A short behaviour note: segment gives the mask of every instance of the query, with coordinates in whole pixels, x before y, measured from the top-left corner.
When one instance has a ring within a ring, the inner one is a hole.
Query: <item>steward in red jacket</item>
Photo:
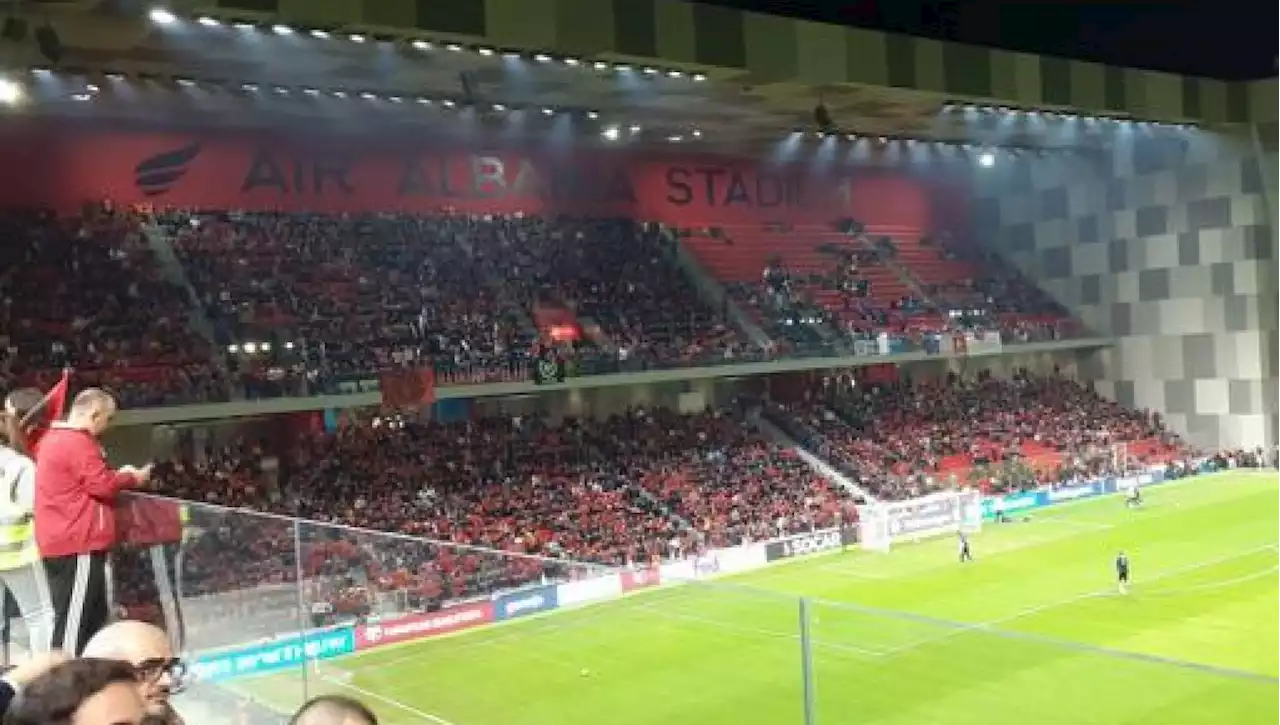
[[[77,656],[89,638],[107,623],[112,608],[107,600],[106,563],[108,550],[115,544],[115,497],[120,491],[147,482],[151,466],[139,470],[130,466],[113,471],[107,465],[98,437],[107,429],[117,410],[115,399],[103,390],[90,388],[75,397],[66,423],[55,423],[42,438],[36,454],[36,488],[34,512],[35,539],[47,574],[55,615],[52,646]]]

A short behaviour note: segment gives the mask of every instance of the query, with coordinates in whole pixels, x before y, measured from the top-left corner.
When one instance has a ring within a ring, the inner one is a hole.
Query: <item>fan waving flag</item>
[[[43,398],[40,403],[27,412],[21,422],[23,429],[29,430],[27,444],[28,450],[34,452],[44,434],[52,423],[61,419],[66,407],[66,400],[68,395],[71,372],[71,368],[66,368],[58,381]]]
[[[383,404],[390,407],[414,407],[432,404],[435,399],[435,377],[434,370],[430,368],[398,368],[384,371],[380,376],[379,385]]]

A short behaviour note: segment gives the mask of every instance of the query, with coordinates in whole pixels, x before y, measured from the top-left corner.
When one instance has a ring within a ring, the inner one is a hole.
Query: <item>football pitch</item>
[[[779,725],[804,722],[800,597],[807,599],[813,711],[817,723],[1037,725],[1072,724],[1248,725],[1277,722],[1278,652],[1277,523],[1280,519],[1276,474],[1237,472],[1152,487],[1141,510],[1125,510],[1121,498],[1109,497],[1041,510],[1016,523],[989,525],[973,539],[974,563],[960,565],[952,538],[897,545],[890,554],[853,550],[821,555],[714,582],[649,590],[583,609],[550,613],[458,635],[388,647],[326,663],[307,675],[308,692],[342,692],[366,700],[386,723],[453,725],[648,725]],[[277,675],[240,684],[263,701],[278,700],[301,679]],[[1127,596],[1116,591],[1112,561],[1121,549],[1132,559],[1134,584]]]

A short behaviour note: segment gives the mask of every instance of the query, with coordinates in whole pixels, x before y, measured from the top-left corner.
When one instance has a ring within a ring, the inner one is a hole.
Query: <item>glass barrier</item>
[[[189,723],[281,723],[300,703],[320,694],[350,694],[369,704],[388,722],[441,722],[492,725],[731,722],[752,725],[840,723],[855,721],[979,723],[993,711],[1032,712],[1047,725],[1101,721],[1125,706],[1140,714],[1165,702],[1152,687],[1204,693],[1206,706],[1245,716],[1274,701],[1274,680],[1054,639],[1018,629],[1018,623],[968,624],[763,591],[717,578],[722,573],[752,569],[768,560],[767,546],[748,546],[643,568],[617,569],[143,496],[128,496],[119,503],[121,544],[113,553],[113,587],[121,613],[166,627],[191,668],[177,705]]]
[[[202,714],[187,721],[277,723],[309,698],[331,692],[357,696],[390,722],[459,722],[471,725],[589,724],[603,722],[711,722],[727,717],[745,725],[802,722],[801,638],[798,601],[792,597],[702,580],[710,570],[700,563],[621,570],[165,499],[132,494],[118,503],[120,544],[113,553],[113,593],[123,615],[155,622],[172,635],[190,666],[190,678],[177,703],[180,711]],[[672,586],[656,587],[664,569]]]

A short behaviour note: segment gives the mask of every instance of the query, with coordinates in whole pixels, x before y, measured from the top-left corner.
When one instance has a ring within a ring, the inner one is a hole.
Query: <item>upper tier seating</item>
[[[62,366],[75,366],[78,383],[108,385],[127,405],[152,405],[191,400],[226,400],[227,392],[224,376],[211,361],[212,346],[190,328],[191,305],[182,288],[165,279],[142,231],[140,218],[131,212],[93,205],[74,217],[59,217],[44,210],[0,212],[0,229],[6,241],[0,248],[0,299],[0,334],[6,339],[0,347],[0,383],[10,388],[20,385],[49,386]]]
[[[791,319],[815,317],[804,312],[805,304],[822,308],[840,327],[855,332],[889,332],[895,334],[995,325],[1009,333],[1025,337],[1042,335],[1070,325],[1064,310],[997,257],[974,246],[962,247],[944,236],[941,242],[928,239],[915,229],[869,226],[855,236],[822,226],[800,225],[792,227],[742,225],[686,233],[682,242],[708,272],[730,288],[736,302],[753,314],[766,328],[785,337],[794,334],[787,326],[771,326],[779,316]],[[781,269],[789,281],[787,305],[780,305],[765,278]],[[915,297],[917,289],[929,296],[937,308]],[[953,309],[968,312],[961,318],[945,313]]]
[[[673,263],[659,231],[628,220],[442,214],[435,216],[375,215],[231,214],[184,216],[169,214],[182,259],[211,316],[230,340],[265,340],[273,336],[302,346],[312,363],[336,374],[374,371],[398,359],[430,361],[460,368],[490,367],[504,374],[529,357],[538,343],[534,312],[544,306],[561,309],[584,329],[579,349],[624,350],[628,358],[658,365],[741,347],[743,338],[703,303]]]
[[[865,322],[867,309],[877,309],[887,314],[886,322],[901,317],[895,312],[910,295],[909,287],[871,253],[868,245],[828,228],[806,225],[781,229],[756,226],[728,226],[716,234],[688,233],[682,241],[709,273],[727,285],[740,286],[751,292],[759,291],[763,285],[764,271],[769,267],[784,269],[792,280],[793,294],[829,311],[838,320]],[[868,283],[865,297],[855,294],[850,282],[863,279]],[[851,254],[860,258],[852,274],[845,259]]]

